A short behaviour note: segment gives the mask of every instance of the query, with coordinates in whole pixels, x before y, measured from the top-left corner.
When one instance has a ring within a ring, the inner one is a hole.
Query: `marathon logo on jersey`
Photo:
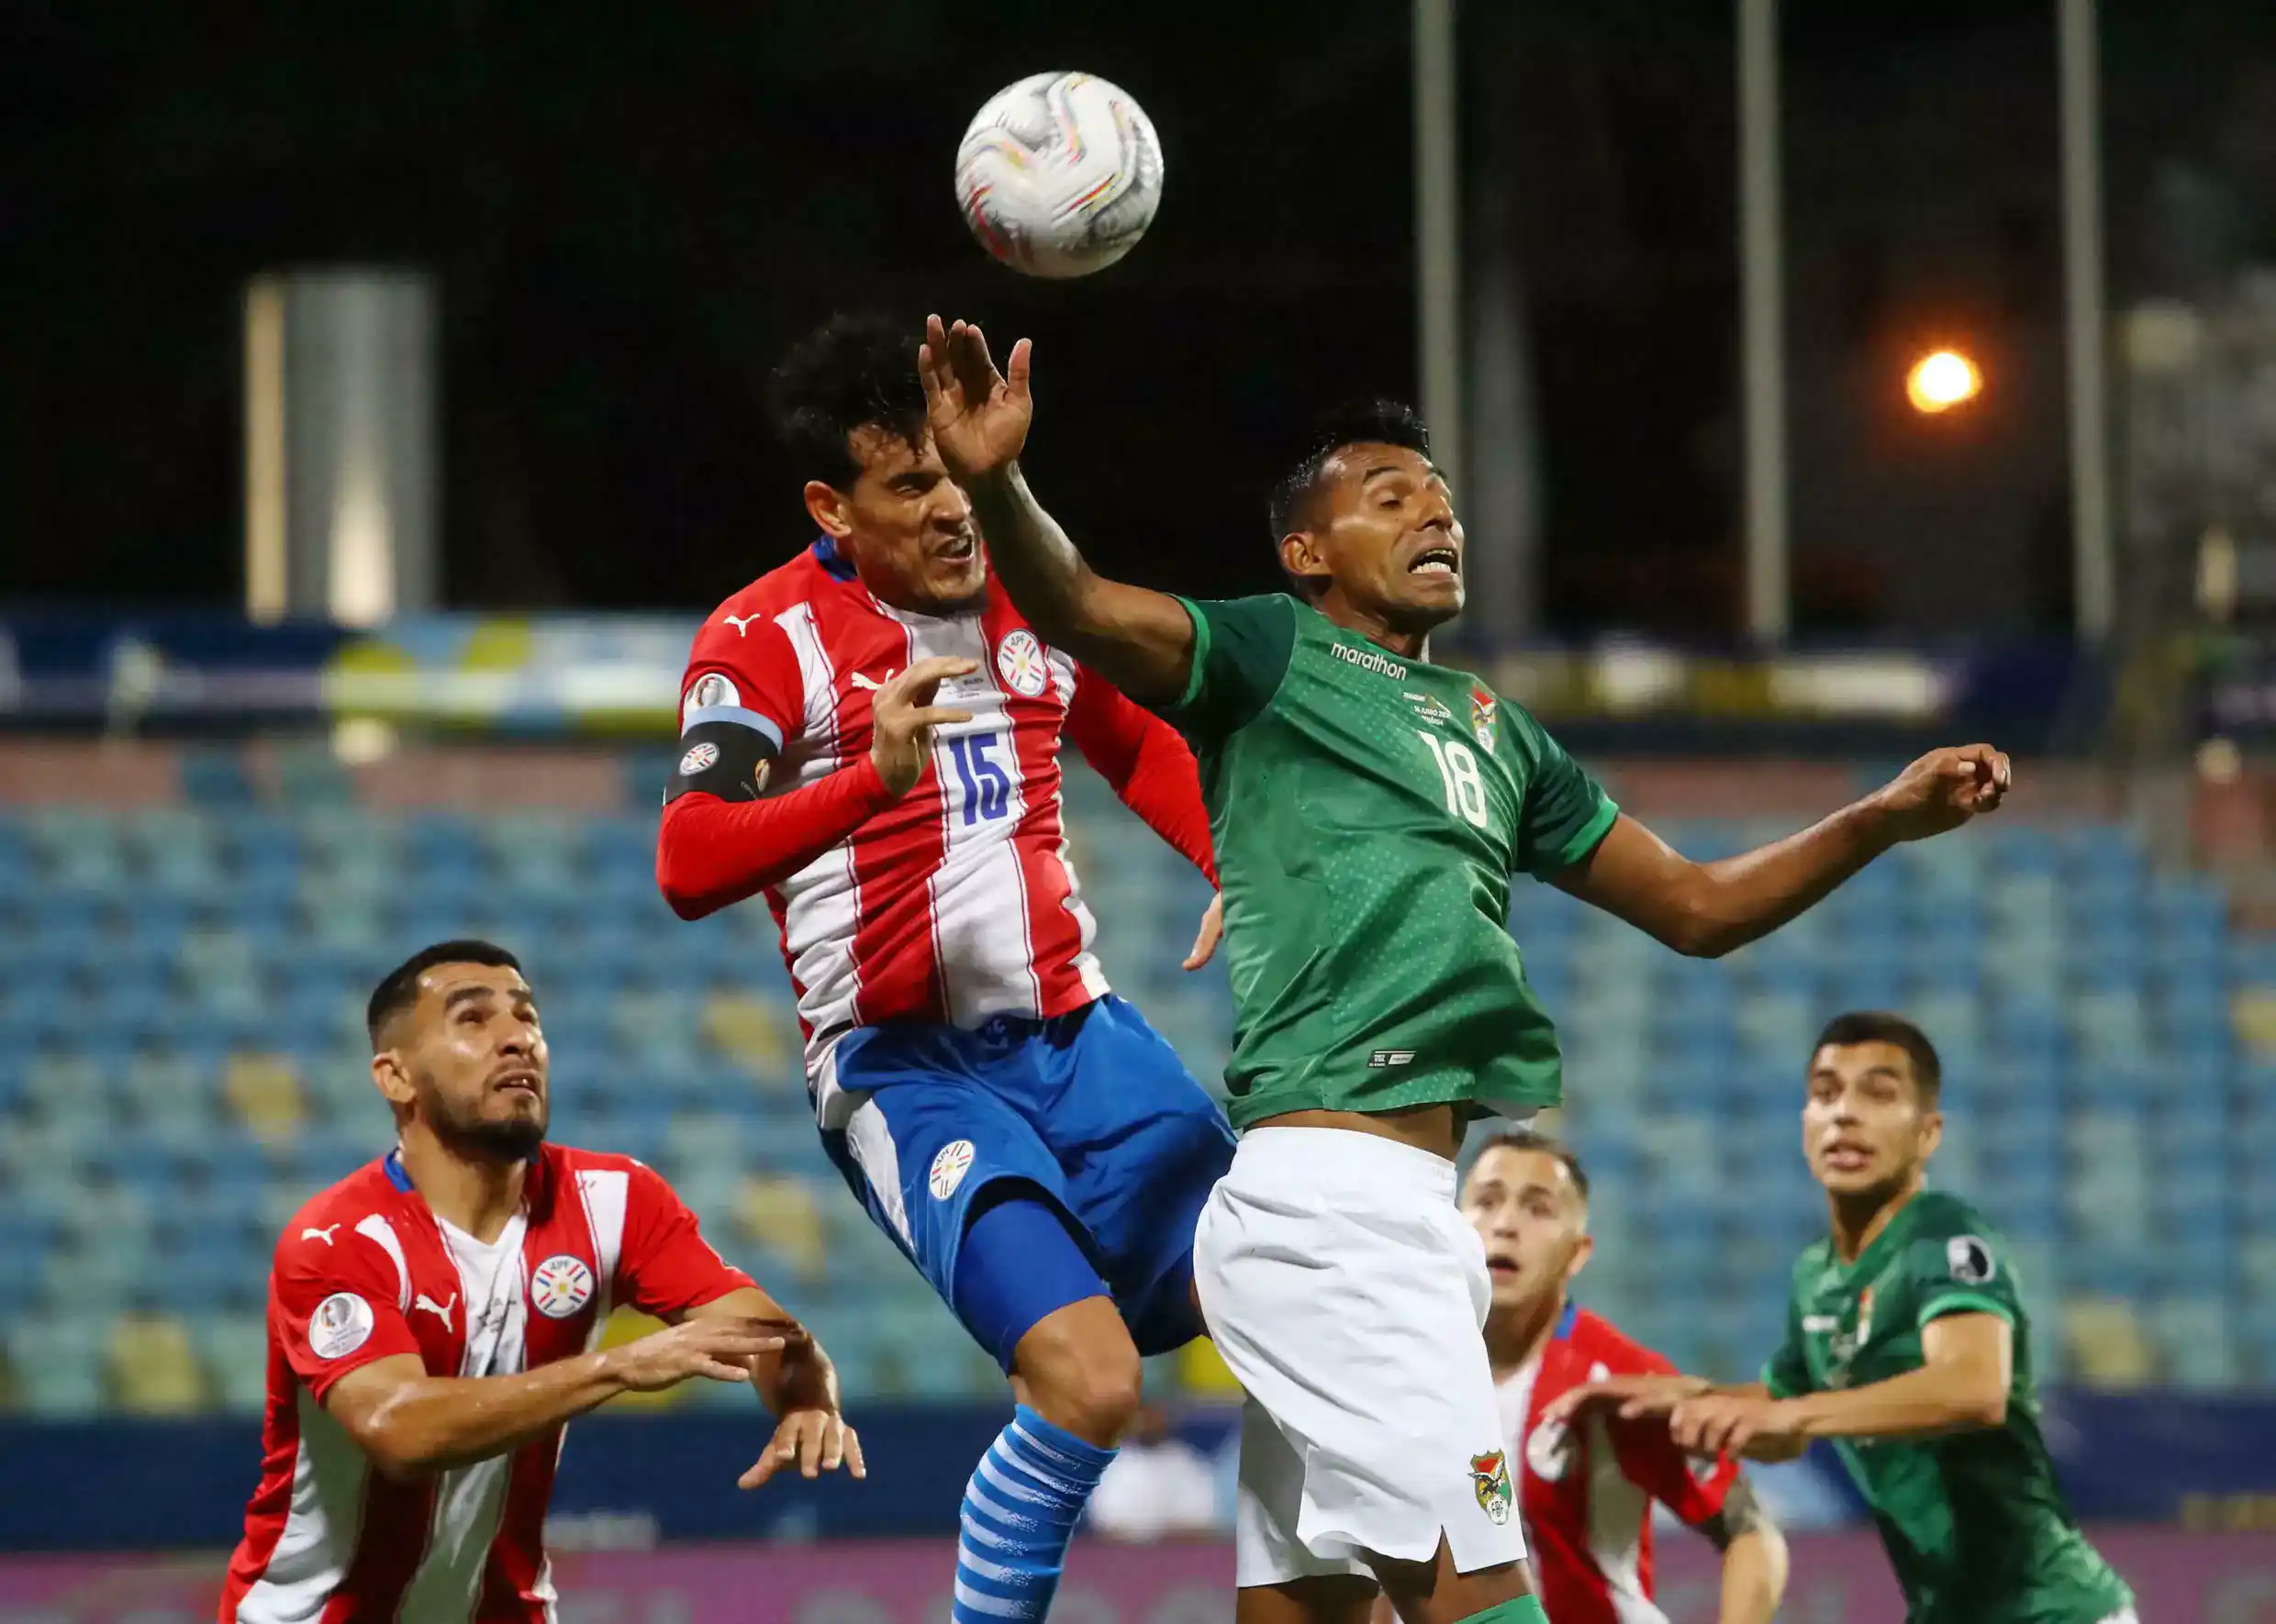
[[[1496,1526],[1508,1523],[1513,1502],[1513,1495],[1505,1453],[1497,1450],[1469,1457],[1469,1472],[1478,1504]]]
[[[1359,650],[1339,642],[1331,645],[1333,655],[1347,663],[1374,673],[1403,681],[1409,674],[1409,667],[1372,650]]]
[[[1498,707],[1496,699],[1480,685],[1474,685],[1470,695],[1471,728],[1480,748],[1489,752],[1493,751]]]
[[[338,1292],[318,1303],[309,1319],[308,1346],[320,1360],[336,1360],[357,1351],[368,1340],[376,1324],[373,1311],[364,1298],[351,1292]]]
[[[1029,698],[1040,697],[1050,684],[1050,669],[1041,642],[1030,630],[1017,628],[1006,635],[998,646],[997,663],[1003,681],[1013,692]]]
[[[1411,1064],[1415,1058],[1415,1051],[1403,1049],[1380,1049],[1371,1052],[1368,1063],[1369,1069],[1382,1069],[1401,1067]]]
[[[532,1272],[530,1284],[530,1301],[540,1313],[550,1318],[560,1319],[570,1318],[584,1308],[592,1298],[595,1287],[594,1273],[583,1260],[569,1254],[557,1254],[543,1261]]]

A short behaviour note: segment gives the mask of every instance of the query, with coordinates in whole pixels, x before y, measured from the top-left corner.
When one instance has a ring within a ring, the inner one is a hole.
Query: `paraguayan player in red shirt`
[[[1502,1458],[1472,1461],[1482,1496],[1512,1480],[1541,1603],[1552,1624],[1667,1624],[1654,1599],[1652,1505],[1659,1503],[1723,1552],[1720,1624],[1769,1624],[1783,1593],[1788,1559],[1781,1533],[1760,1507],[1735,1461],[1725,1455],[1694,1460],[1672,1442],[1665,1426],[1607,1420],[1600,1411],[1571,1426],[1543,1419],[1543,1410],[1562,1394],[1612,1375],[1672,1373],[1670,1363],[1571,1301],[1570,1285],[1590,1257],[1588,1179],[1575,1154],[1555,1139],[1523,1129],[1496,1133],[1479,1149],[1461,1190],[1461,1206],[1484,1244],[1493,1293],[1485,1332],[1501,1407],[1509,1477]]]
[[[1010,1376],[1019,1407],[971,1479],[964,1507],[953,1617],[995,1624],[1044,1617],[1077,1519],[1140,1401],[1141,1359],[1199,1335],[1190,1255],[1198,1212],[1233,1155],[1224,1116],[1135,1009],[1112,995],[1089,949],[1093,928],[1065,851],[1058,752],[1071,740],[1138,816],[1213,880],[1209,829],[1190,751],[1175,730],[1037,636],[992,582],[982,537],[932,444],[914,362],[918,334],[877,320],[839,317],[798,346],[775,377],[776,420],[809,475],[803,499],[820,539],[723,603],[697,634],[682,691],[682,749],[660,829],[658,882],[683,918],[763,895],[778,927],[804,1031],[809,1084],[826,1149],[870,1214]],[[1218,921],[1212,906],[1188,967],[1208,958]]]
[[[556,1601],[541,1533],[565,1422],[623,1392],[661,1390],[695,1377],[753,1383],[779,1420],[771,1445],[741,1482],[752,1488],[795,1462],[808,1477],[842,1463],[863,1475],[859,1440],[840,1418],[836,1380],[821,1348],[745,1275],[724,1262],[699,1234],[696,1218],[657,1174],[630,1158],[547,1144],[549,1055],[533,996],[512,954],[485,942],[461,940],[425,949],[386,976],[369,1002],[374,1079],[396,1115],[398,1147],[313,1198],[284,1227],[271,1274],[263,1471],[219,1599],[219,1624],[551,1624]],[[671,1320],[670,1329],[601,1350],[603,1325],[620,1304]]]

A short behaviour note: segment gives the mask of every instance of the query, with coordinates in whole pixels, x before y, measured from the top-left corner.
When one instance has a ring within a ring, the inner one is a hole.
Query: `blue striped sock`
[[[1035,1624],[1045,1618],[1060,1578],[1066,1551],[1084,1505],[1116,1452],[1089,1444],[1060,1429],[1022,1405],[975,1471],[963,1502],[952,1618],[954,1624]]]

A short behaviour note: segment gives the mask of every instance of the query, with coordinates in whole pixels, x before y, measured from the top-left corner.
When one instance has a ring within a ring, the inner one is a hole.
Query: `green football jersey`
[[[1998,1428],[1916,1440],[1836,1440],[1835,1449],[1871,1508],[1915,1624],[2093,1624],[2134,1605],[2130,1591],[2078,1529],[2058,1490],[2039,1424],[2029,1326],[2001,1244],[1973,1208],[1949,1194],[1925,1190],[1911,1199],[1851,1264],[1842,1264],[1826,1240],[1802,1252],[1792,1275],[1787,1339],[1763,1376],[1774,1396],[1788,1396],[1875,1384],[1923,1367],[1922,1328],[1941,1315],[1995,1314],[2013,1327],[2013,1372],[2005,1421]]]
[[[1590,853],[1615,820],[1616,806],[1531,717],[1467,673],[1391,655],[1289,595],[1188,604],[1196,637],[1189,685],[1166,713],[1195,745],[1221,879],[1236,1034],[1226,1078],[1235,1128],[1302,1108],[1377,1112],[1450,1101],[1519,1114],[1557,1103],[1560,1067],[1557,1034],[1527,983],[1521,951],[1506,929],[1512,871],[1549,877]]]

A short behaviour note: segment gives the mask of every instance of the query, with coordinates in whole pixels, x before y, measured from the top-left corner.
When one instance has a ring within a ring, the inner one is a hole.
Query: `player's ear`
[[[1924,1160],[1934,1154],[1940,1145],[1945,1119],[1940,1110],[1932,1107],[1923,1112],[1921,1129],[1921,1153]]]
[[[824,533],[836,539],[842,539],[851,533],[852,526],[846,494],[823,481],[812,480],[806,484],[803,494],[804,502],[810,517]]]
[[[1296,531],[1284,536],[1279,543],[1278,555],[1284,571],[1314,596],[1327,584],[1329,573],[1327,563],[1312,535],[1305,531]]]
[[[1576,1245],[1566,1270],[1565,1280],[1568,1285],[1578,1276],[1593,1255],[1593,1238],[1584,1233]]]
[[[375,1085],[393,1107],[408,1108],[416,1096],[408,1072],[397,1051],[389,1050],[374,1053],[371,1064],[372,1075]]]

